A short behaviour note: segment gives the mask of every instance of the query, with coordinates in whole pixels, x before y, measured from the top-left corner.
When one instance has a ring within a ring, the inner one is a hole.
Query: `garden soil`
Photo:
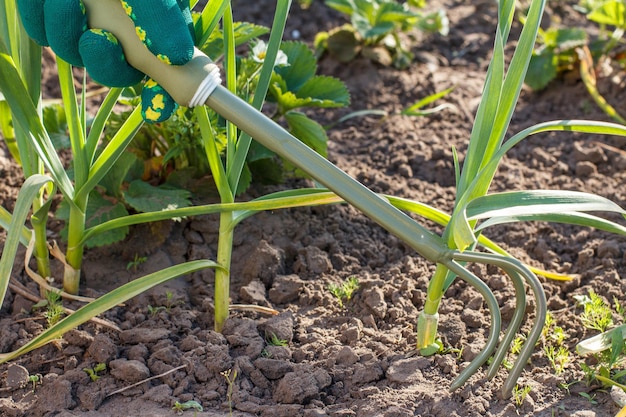
[[[583,328],[575,297],[594,291],[611,301],[626,303],[626,242],[624,238],[586,228],[540,223],[500,226],[487,230],[487,235],[524,262],[537,267],[574,275],[573,281],[560,282],[541,279],[555,324],[564,329],[570,362],[557,375],[539,344],[519,381],[519,388],[530,387],[527,395],[504,399],[500,392],[508,371],[503,368],[489,381],[484,367],[457,391],[449,392],[450,383],[483,347],[491,325],[485,303],[477,291],[458,280],[447,290],[440,311],[440,336],[447,352],[426,358],[415,354],[416,322],[435,266],[348,205],[284,210],[259,214],[238,225],[234,244],[231,302],[272,307],[280,313],[272,317],[251,311],[234,311],[221,334],[213,331],[213,272],[198,272],[149,291],[102,315],[121,330],[89,323],[67,333],[61,340],[0,366],[0,416],[44,416],[172,416],[175,402],[197,401],[205,411],[184,411],[185,416],[360,417],[449,416],[614,416],[620,410],[606,389],[586,380],[581,364],[594,362],[576,355],[575,344],[594,333]],[[490,55],[496,23],[496,4],[490,1],[445,1],[428,7],[444,7],[451,21],[448,37],[416,35],[411,45],[417,59],[406,71],[382,67],[360,57],[345,65],[325,56],[320,63],[320,73],[339,77],[348,85],[353,101],[347,109],[311,112],[311,116],[327,124],[355,110],[383,110],[389,115],[352,118],[329,129],[329,159],[372,190],[424,202],[449,212],[454,200],[453,147],[464,156]],[[529,138],[507,154],[491,190],[562,189],[594,192],[626,207],[626,139],[556,132]],[[85,253],[83,295],[96,296],[134,278],[190,259],[215,259],[218,219],[208,216],[135,229],[124,243]],[[511,126],[512,133],[539,122],[563,118],[608,119],[593,103],[576,73],[568,73],[541,92],[524,90]],[[46,326],[41,310],[33,310],[33,302],[10,291],[2,307],[0,319],[0,352],[14,351]],[[312,42],[316,33],[346,22],[315,0],[307,11],[294,4],[285,37]],[[496,269],[473,265],[469,266],[495,291],[506,326],[515,304],[512,284]],[[600,75],[600,90],[621,114],[626,114],[625,74],[605,64]],[[11,211],[20,183],[20,170],[3,148],[0,152],[0,198]],[[420,99],[450,87],[455,89],[441,101],[452,106],[427,117],[402,116],[398,112]],[[234,1],[235,19],[270,25],[274,2],[260,0],[254,2]],[[360,287],[342,306],[327,287],[356,276]],[[563,1],[547,12],[567,24],[585,24],[579,13]],[[249,199],[288,186],[311,186],[308,180],[294,180],[280,187],[255,185],[246,194]],[[12,273],[36,295],[37,287],[24,275],[21,254]],[[58,97],[47,63],[45,97]],[[93,382],[85,370],[101,363],[107,366]],[[534,304],[530,301],[523,332],[528,332],[534,317]],[[137,256],[147,256],[147,261],[129,270],[126,265]],[[40,376],[40,383],[18,384],[27,374]],[[440,234],[442,228],[421,219],[424,225]],[[273,336],[286,342],[284,347],[269,344]],[[59,240],[57,223],[53,222],[51,239]]]

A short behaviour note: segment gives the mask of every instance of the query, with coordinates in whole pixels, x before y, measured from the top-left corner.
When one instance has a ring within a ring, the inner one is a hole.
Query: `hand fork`
[[[129,63],[155,80],[180,104],[187,106],[207,105],[267,148],[280,155],[298,167],[408,245],[429,261],[442,264],[470,285],[476,288],[485,299],[490,313],[492,324],[486,345],[476,358],[466,367],[452,383],[450,389],[455,390],[464,384],[489,358],[496,349],[501,329],[501,319],[498,303],[493,293],[485,283],[460,263],[472,262],[498,266],[512,279],[516,295],[516,310],[487,373],[488,378],[494,377],[521,325],[526,308],[525,281],[532,291],[535,302],[535,321],[524,345],[503,387],[503,397],[509,397],[541,334],[546,316],[546,299],[538,278],[526,267],[514,258],[471,251],[461,252],[449,249],[441,237],[423,227],[414,220],[308,147],[276,123],[220,85],[219,71],[209,58],[196,48],[193,60],[183,66],[173,66],[162,63],[144,46],[135,34],[134,26],[123,10],[119,0],[83,0],[87,10],[90,27],[109,30],[116,36],[122,45]]]

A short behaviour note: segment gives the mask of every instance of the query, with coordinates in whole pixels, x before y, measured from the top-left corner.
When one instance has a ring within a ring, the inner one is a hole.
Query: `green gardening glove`
[[[61,58],[74,66],[85,67],[92,78],[98,83],[112,87],[128,87],[143,81],[145,75],[128,64],[121,46],[113,34],[105,30],[88,27],[85,8],[81,0],[17,0],[18,9],[24,26],[29,36],[42,46],[49,46]],[[193,24],[188,0],[121,0],[122,6],[135,25],[137,35],[151,52],[163,62],[174,65],[183,65],[191,59],[194,51]],[[168,119],[176,109],[177,105],[170,95],[153,80],[149,79],[145,82],[142,92],[142,115],[147,122],[160,122]]]

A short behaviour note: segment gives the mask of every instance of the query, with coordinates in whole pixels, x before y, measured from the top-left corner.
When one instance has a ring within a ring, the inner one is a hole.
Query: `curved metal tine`
[[[533,292],[536,304],[535,313],[535,322],[529,333],[526,341],[521,350],[517,360],[513,366],[503,386],[502,393],[504,398],[510,397],[513,389],[527,362],[532,354],[536,344],[540,337],[544,326],[547,314],[547,303],[545,294],[538,278],[525,265],[515,258],[492,254],[471,252],[467,253],[454,253],[452,258],[464,261],[470,261],[496,265],[501,268],[510,276],[517,274],[523,277]]]
[[[524,318],[526,307],[526,288],[520,275],[512,271],[510,273],[505,271],[512,281],[515,289],[516,303],[515,311],[504,336],[498,348],[488,371],[487,376],[488,379],[492,379],[497,373],[500,366],[504,360],[507,353],[516,335],[520,328]]]
[[[463,385],[489,358],[497,346],[499,333],[501,328],[501,318],[498,303],[494,295],[486,284],[479,278],[464,267],[453,261],[449,261],[444,264],[447,268],[476,289],[484,297],[491,315],[492,324],[490,329],[490,333],[486,344],[482,351],[476,357],[457,377],[452,383],[450,387],[450,391],[454,391]]]

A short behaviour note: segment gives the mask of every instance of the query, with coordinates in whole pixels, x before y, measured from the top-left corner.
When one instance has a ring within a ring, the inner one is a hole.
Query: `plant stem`
[[[447,267],[441,264],[437,264],[435,272],[429,283],[424,309],[425,314],[433,315],[437,313],[439,308],[440,303],[443,296],[445,280],[449,270]]]
[[[438,352],[438,347],[435,342],[438,325],[438,311],[440,303],[444,293],[444,288],[446,277],[449,271],[447,267],[441,264],[437,264],[435,272],[429,283],[426,300],[423,310],[418,317],[417,348],[424,355],[430,355]]]
[[[35,256],[39,275],[46,277],[50,277],[51,273],[49,257],[49,252],[47,244],[47,232],[46,227],[47,225],[45,219],[37,219],[31,218],[31,222],[35,238]],[[42,205],[39,197],[33,201],[33,212],[36,213]]]
[[[84,249],[84,245],[81,241],[84,234],[85,226],[85,211],[75,204],[70,204],[70,214],[68,224],[68,245],[66,255],[66,261],[63,280],[63,286],[65,291],[71,294],[78,294],[80,282],[80,269],[82,265],[82,261]],[[86,200],[85,203],[82,207],[86,207]]]
[[[230,270],[234,229],[233,212],[224,212],[220,214],[220,223],[218,241],[217,263],[223,267],[215,270],[215,292],[214,299],[215,309],[214,318],[215,322],[214,327],[216,332],[221,332],[229,314],[230,292],[229,288],[230,280]]]

